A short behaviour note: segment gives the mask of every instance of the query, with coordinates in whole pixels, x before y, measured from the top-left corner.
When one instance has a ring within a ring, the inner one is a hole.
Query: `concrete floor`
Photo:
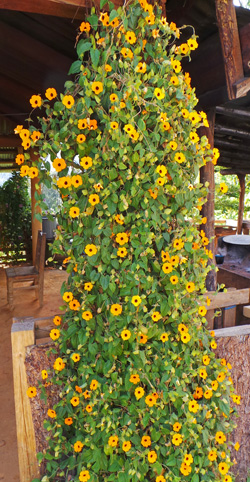
[[[60,289],[63,281],[67,279],[67,272],[51,268],[45,268],[44,295],[44,304],[42,308],[39,308],[38,301],[35,300],[35,291],[19,290],[14,294],[14,310],[11,312],[7,303],[7,292],[4,268],[0,268],[0,325],[1,329],[0,346],[0,406],[1,410],[0,425],[0,481],[9,482],[20,482],[18,463],[15,417],[14,396],[13,387],[12,364],[11,338],[10,336],[12,321],[12,317],[41,317],[52,316],[57,313],[62,301],[60,294]]]

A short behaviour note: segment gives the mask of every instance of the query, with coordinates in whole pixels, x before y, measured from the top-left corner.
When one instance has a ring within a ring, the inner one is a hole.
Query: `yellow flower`
[[[173,247],[177,250],[179,250],[183,248],[184,246],[184,242],[180,239],[175,239],[173,243]]]
[[[206,369],[202,368],[201,368],[199,372],[199,376],[205,380],[207,378],[207,374]]]
[[[183,462],[187,465],[191,465],[193,462],[193,456],[190,454],[186,454],[184,457],[184,458]]]
[[[30,103],[33,108],[40,107],[42,104],[42,99],[40,95],[33,95],[30,99]]]
[[[167,168],[163,165],[159,165],[158,167],[157,165],[156,171],[161,177],[165,177],[167,173]]]
[[[147,69],[147,66],[145,62],[139,62],[135,69],[135,71],[141,73],[145,73]]]
[[[219,471],[222,475],[226,475],[229,469],[228,465],[224,462],[220,462],[222,463],[219,463],[218,467]]]
[[[123,215],[118,214],[115,216],[115,220],[118,224],[123,225],[124,223],[124,219]]]
[[[125,342],[125,340],[129,340],[131,336],[131,332],[128,330],[126,329],[122,331],[121,333],[121,337]]]
[[[74,98],[72,97],[74,96],[69,95],[65,95],[62,100],[63,105],[67,108],[70,109],[71,109],[75,102]]]
[[[195,38],[192,38],[188,39],[187,43],[190,50],[195,50],[198,46],[198,44]]]
[[[167,333],[162,333],[161,337],[160,338],[162,342],[164,342],[168,341],[169,337]]]
[[[58,371],[60,371],[64,369],[65,368],[65,364],[62,359],[63,358],[58,357],[55,361],[53,365],[53,368]]]
[[[59,326],[60,326],[61,322],[62,322],[62,318],[59,316],[54,316],[53,321],[54,325]]]
[[[184,162],[186,159],[183,153],[179,152],[177,152],[174,157],[174,160],[180,164]]]
[[[97,194],[93,194],[89,196],[88,200],[91,205],[94,206],[100,202],[100,199],[98,195]]]
[[[224,372],[219,372],[218,376],[217,377],[217,381],[220,383],[222,383],[224,380],[226,376]]]
[[[27,392],[26,392],[29,398],[32,398],[36,396],[37,395],[37,391],[36,387],[34,387],[30,386],[27,390]]]
[[[74,444],[74,451],[77,452],[81,452],[84,445],[81,441],[76,441]]]
[[[172,438],[172,443],[177,446],[179,446],[183,441],[183,435],[179,434],[174,434]]]
[[[68,176],[64,176],[64,177],[58,179],[57,182],[58,187],[61,188],[67,189],[68,188],[71,186],[71,180]]]
[[[127,256],[128,253],[126,248],[124,246],[123,248],[119,248],[117,251],[117,255],[122,258]]]
[[[122,246],[122,245],[126,244],[129,240],[128,235],[125,233],[118,233],[116,236],[115,240],[118,244]]]
[[[87,168],[92,167],[93,161],[91,157],[89,156],[85,156],[81,158],[80,163],[81,166],[85,168],[83,169],[89,169]]]
[[[181,336],[181,341],[184,343],[188,343],[190,341],[191,337],[189,333],[183,333]]]
[[[182,426],[179,422],[175,422],[173,426],[173,430],[176,432],[179,432]]]
[[[72,186],[74,186],[76,188],[82,185],[82,177],[79,175],[74,175],[73,177],[72,175],[71,182]]]
[[[228,189],[228,187],[225,182],[221,182],[223,183],[220,183],[220,191],[223,193],[227,193]]]
[[[132,60],[134,56],[132,51],[130,50],[132,49],[126,48],[125,47],[121,49],[121,54],[122,54],[124,58],[130,58]]]
[[[141,439],[141,445],[146,448],[150,446],[151,444],[151,438],[148,436],[143,436]]]
[[[52,329],[50,332],[50,338],[55,341],[56,340],[60,337],[60,330],[56,329]]]
[[[157,459],[157,453],[153,450],[154,451],[149,451],[148,456],[148,461],[151,463],[155,463]]]
[[[37,168],[35,167],[30,167],[28,171],[28,176],[32,179],[36,178],[37,177],[39,172]]]
[[[116,93],[115,95],[114,93],[109,96],[111,97],[109,97],[111,102],[113,103],[118,101],[118,97]]]
[[[208,455],[208,459],[211,461],[215,461],[217,458],[217,454],[216,450],[211,450]]]
[[[123,129],[125,129],[123,130],[129,134],[133,133],[134,131],[135,133],[135,127],[134,129],[133,125],[129,124],[126,124]]]
[[[188,284],[187,282],[186,289],[189,293],[192,293],[195,289],[195,284],[193,282],[189,282]]]
[[[118,444],[118,436],[114,435],[116,436],[110,436],[108,442],[109,446],[114,447],[116,447]]]
[[[43,380],[48,378],[48,374],[47,370],[43,370],[42,369],[41,374]]]
[[[210,345],[212,349],[216,349],[217,348],[217,344],[213,339]]]
[[[131,300],[131,302],[135,307],[136,305],[136,307],[140,305],[142,300],[141,300],[140,296],[133,296]]]
[[[179,84],[179,80],[177,76],[171,76],[170,81],[174,86],[177,86]]]
[[[102,82],[96,81],[98,82],[93,82],[91,86],[92,89],[94,93],[98,95],[99,94],[103,91],[103,86]]]
[[[92,256],[96,254],[97,253],[97,249],[95,245],[93,244],[89,244],[85,247],[85,251],[84,249],[85,253],[89,256]]]
[[[18,154],[15,159],[15,162],[19,165],[23,164],[24,162],[24,155],[22,154]]]
[[[129,381],[134,384],[136,384],[140,382],[140,376],[137,374],[132,374],[130,377]]]
[[[184,462],[181,464],[180,471],[181,473],[186,476],[190,474],[192,470],[193,469],[189,466],[191,465],[189,465]]]
[[[126,40],[129,44],[133,44],[135,43],[137,39],[133,31],[129,31],[125,34],[125,38]]]
[[[108,64],[106,64],[105,67],[105,71],[107,72],[111,72],[112,71],[112,67]]]
[[[163,186],[165,183],[166,179],[162,177],[161,177],[157,179],[156,182],[159,186]]]
[[[56,89],[52,88],[47,88],[46,92],[45,90],[45,95],[48,100],[52,100],[53,99],[57,96],[57,92]]]
[[[136,399],[138,400],[143,397],[145,392],[143,388],[141,387],[137,387],[134,392]]]
[[[63,300],[67,302],[69,302],[73,299],[73,295],[72,292],[65,292],[63,295]]]
[[[80,209],[78,207],[74,206],[75,207],[71,207],[69,211],[69,213],[70,217],[74,218],[79,216],[80,212]]]
[[[42,134],[38,131],[33,131],[31,137],[34,142],[35,142],[40,139],[41,135]]]
[[[74,405],[74,407],[79,405],[80,401],[79,397],[77,396],[73,396],[75,397],[72,397],[70,401],[72,405],[73,407]]]
[[[165,97],[165,93],[164,89],[157,88],[156,87],[154,91],[154,95],[157,99],[161,100]]]
[[[111,122],[110,125],[110,127],[114,130],[118,129],[119,125],[117,122]]]
[[[91,282],[88,282],[84,283],[84,289],[88,291],[91,291],[93,287],[93,284]]]
[[[119,25],[119,20],[117,17],[115,18],[111,21],[110,20],[110,24],[109,25],[114,28],[118,27]]]
[[[150,395],[147,395],[145,399],[145,403],[150,407],[151,407],[155,405],[157,400],[156,399],[153,395],[149,394]]]
[[[122,446],[122,450],[124,450],[124,452],[128,452],[131,448],[131,443],[129,440],[125,442],[123,442]]]
[[[165,476],[164,478],[161,474],[160,476],[158,476],[156,477],[156,481],[154,482],[166,482]]]
[[[207,365],[205,366],[209,365],[210,361],[210,359],[208,355],[204,355],[202,359],[204,365]]]
[[[171,64],[175,72],[175,73],[179,73],[181,70],[181,62],[178,60],[171,59]]]
[[[194,143],[197,143],[199,140],[200,139],[196,132],[191,132],[189,135],[190,140]]]
[[[223,480],[223,482],[232,482],[232,477],[230,475],[226,475]]]
[[[87,310],[85,311],[83,311],[82,314],[82,318],[87,321],[91,320],[93,317],[92,313],[90,312],[92,311]]]
[[[112,304],[110,310],[111,313],[115,316],[119,316],[122,312],[122,306],[119,304]]]
[[[234,448],[237,452],[239,450],[240,446],[239,442],[236,442],[235,446],[234,444]]]
[[[139,333],[137,337],[138,341],[140,344],[144,344],[147,343],[148,338],[147,337],[145,334],[141,333]]]
[[[200,306],[198,310],[198,314],[201,316],[205,316],[207,312],[207,310],[205,306]]]
[[[194,401],[190,401],[188,407],[189,411],[193,413],[197,413],[198,409],[199,411],[199,406],[198,402],[195,401],[197,400],[192,400]]]
[[[177,284],[179,280],[177,276],[175,275],[174,275],[170,277],[170,280],[171,284],[175,285],[176,284]]]
[[[79,28],[81,32],[89,32],[91,27],[90,26],[89,22],[83,22],[81,23]]]
[[[79,359],[81,358],[79,354],[78,353],[74,353],[74,355],[73,353],[71,357],[72,359],[75,363],[81,360]]]
[[[182,323],[181,322],[178,326],[178,330],[181,334],[186,333],[188,333],[188,329],[186,325]]]
[[[96,390],[98,386],[98,381],[94,379],[93,379],[90,384],[90,390]]]
[[[47,414],[50,418],[56,418],[56,412],[54,410],[50,409],[48,409]]]
[[[207,389],[204,393],[204,398],[209,399],[212,397],[213,393],[211,389]]]
[[[161,312],[156,311],[152,313],[151,317],[154,322],[155,322],[159,321],[162,317],[160,313]]]
[[[212,389],[212,390],[216,391],[218,388],[218,382],[219,381],[216,380],[212,381],[211,385]]]
[[[219,432],[216,432],[215,438],[216,442],[219,442],[217,443],[222,444],[226,442],[226,435],[221,431],[217,431]]]
[[[79,475],[79,481],[82,482],[86,482],[90,479],[90,475],[88,470],[83,470],[85,471],[81,471]]]

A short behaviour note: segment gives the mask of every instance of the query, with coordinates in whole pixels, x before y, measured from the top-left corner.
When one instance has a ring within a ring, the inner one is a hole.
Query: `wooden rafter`
[[[12,10],[30,13],[35,13],[60,17],[70,18],[74,18],[83,19],[86,9],[86,7],[90,7],[92,3],[87,0],[75,0],[74,3],[70,0],[66,2],[62,3],[57,2],[49,0],[0,0],[0,9]]]
[[[250,110],[233,108],[229,108],[221,106],[217,106],[216,109],[216,114],[220,114],[231,117],[236,117],[244,119],[250,119]]]
[[[246,94],[250,88],[250,84],[245,83],[242,56],[237,22],[235,8],[233,4],[233,0],[215,0],[216,9],[216,13],[223,56],[227,86],[228,96],[230,100]],[[241,91],[242,85],[244,85]]]

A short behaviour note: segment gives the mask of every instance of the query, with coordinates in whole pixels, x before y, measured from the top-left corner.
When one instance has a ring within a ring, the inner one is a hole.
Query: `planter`
[[[46,239],[53,239],[54,237],[54,233],[56,229],[57,225],[57,220],[55,217],[53,221],[49,220],[47,217],[43,217],[42,220],[42,230],[45,234],[46,232]]]
[[[11,332],[13,364],[15,402],[20,482],[30,482],[36,477],[43,473],[43,465],[39,469],[36,457],[36,453],[46,448],[46,438],[48,434],[43,427],[43,421],[46,416],[48,405],[51,409],[59,396],[59,392],[48,392],[48,403],[46,404],[38,396],[30,400],[26,393],[28,386],[37,386],[37,380],[41,378],[41,370],[45,369],[53,363],[53,356],[47,357],[48,344],[50,344],[49,332],[53,326],[52,318],[25,318],[23,319],[14,319]],[[217,351],[218,356],[226,359],[233,367],[231,373],[237,395],[241,395],[242,401],[238,408],[239,416],[237,420],[237,427],[231,435],[231,439],[235,444],[238,440],[241,447],[238,452],[232,449],[232,457],[237,463],[234,468],[237,482],[246,482],[250,463],[249,439],[250,405],[250,325],[215,330],[215,335],[218,346]]]

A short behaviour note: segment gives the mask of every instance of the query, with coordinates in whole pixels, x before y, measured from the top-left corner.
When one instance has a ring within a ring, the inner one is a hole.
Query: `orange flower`
[[[45,95],[48,100],[52,100],[53,99],[57,96],[57,92],[56,89],[52,88],[48,88],[45,92]]]
[[[89,32],[91,27],[90,28],[90,24],[87,22],[82,22],[80,26],[80,28],[79,26],[81,32]]]
[[[63,105],[68,109],[71,109],[75,102],[74,98],[72,97],[74,96],[69,95],[65,95],[62,100]]]
[[[94,93],[98,95],[99,94],[103,91],[103,86],[102,82],[96,81],[98,82],[93,82],[91,86],[92,89]]]
[[[42,104],[42,99],[40,95],[33,95],[30,99],[30,103],[33,108],[40,107]]]

